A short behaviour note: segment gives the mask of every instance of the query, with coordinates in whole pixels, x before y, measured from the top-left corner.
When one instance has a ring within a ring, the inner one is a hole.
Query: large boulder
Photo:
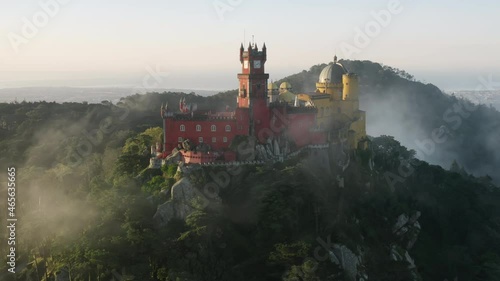
[[[357,255],[347,247],[341,244],[334,244],[330,252],[330,261],[338,266],[344,270],[348,279],[353,281],[358,280],[367,280],[367,275],[364,271],[359,269],[362,267],[363,261],[362,255]]]
[[[182,178],[171,188],[171,199],[158,207],[157,211],[153,218],[159,226],[163,226],[173,219],[180,219],[184,220],[197,208],[205,208],[214,202],[219,202],[219,200],[214,200],[214,198],[208,198],[191,183],[188,178]]]
[[[421,215],[421,212],[417,211],[412,215],[410,216],[406,214],[401,214],[398,218],[396,222],[393,226],[392,230],[404,243],[406,243],[405,247],[408,251],[412,248],[418,239],[421,229],[420,223],[418,221]]]

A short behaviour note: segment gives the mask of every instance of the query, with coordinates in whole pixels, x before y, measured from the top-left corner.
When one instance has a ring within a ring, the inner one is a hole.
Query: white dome
[[[334,63],[326,66],[322,71],[319,77],[319,82],[322,83],[336,83],[334,84],[342,83],[342,75],[348,73],[347,71],[342,64],[338,63]]]

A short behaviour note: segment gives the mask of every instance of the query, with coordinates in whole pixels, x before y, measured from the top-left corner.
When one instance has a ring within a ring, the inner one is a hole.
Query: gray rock
[[[390,255],[393,260],[398,261],[405,261],[408,263],[408,267],[413,277],[412,281],[413,280],[421,280],[421,279],[416,268],[413,258],[412,258],[407,250],[402,248],[399,246],[395,244],[391,246],[391,251]]]
[[[396,223],[394,225],[392,229],[393,233],[394,233],[398,232],[401,228],[407,224],[409,220],[409,217],[405,214],[401,214],[398,218]]]
[[[266,147],[266,151],[267,157],[268,159],[272,159],[273,158],[272,147],[270,144],[267,144]]]
[[[179,150],[174,149],[174,151],[170,155],[166,157],[166,163],[170,164],[175,163],[176,163],[182,160],[182,156]]]
[[[158,207],[157,211],[153,218],[158,225],[162,226],[167,224],[172,218],[185,220],[196,208],[207,208],[212,202],[219,203],[220,199],[217,194],[209,194],[210,199],[201,192],[195,187],[191,183],[187,178],[182,178],[171,188],[171,199]]]
[[[409,224],[413,224],[420,218],[421,214],[421,212],[420,211],[416,211],[415,214],[412,215],[409,220]]]
[[[408,250],[412,249],[417,240],[421,230],[421,227],[418,221],[417,221],[411,226],[410,230],[407,235],[408,237],[408,242],[406,247]]]
[[[362,264],[362,259],[363,258],[359,257],[348,248],[344,245],[338,244],[334,244],[332,251],[330,253],[330,260],[334,263],[341,266],[341,267],[345,272],[349,280],[356,280],[358,275],[358,265]]]
[[[273,151],[276,156],[281,155],[279,145],[276,139],[274,139],[273,146],[274,147]]]

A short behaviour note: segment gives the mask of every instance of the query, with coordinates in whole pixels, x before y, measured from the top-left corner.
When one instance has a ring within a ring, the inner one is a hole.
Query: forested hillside
[[[372,136],[385,135],[391,135],[408,147],[416,150],[419,158],[448,168],[454,159],[469,172],[479,176],[488,175],[494,178],[496,182],[500,184],[500,176],[497,172],[500,168],[500,151],[498,147],[500,140],[500,112],[490,106],[484,105],[475,105],[464,99],[447,95],[434,85],[419,82],[411,75],[401,70],[368,61],[340,61],[348,70],[359,75],[361,86],[360,107],[367,112],[367,133]],[[309,70],[286,77],[278,82],[287,81],[292,83],[294,93],[313,91],[321,71],[326,64],[312,66]],[[493,85],[489,85],[479,79],[477,90],[492,90]]]
[[[162,139],[160,106],[165,103],[177,109],[180,97],[204,110],[234,106],[235,91],[204,98],[191,93],[153,93],[125,98],[117,105],[104,101],[100,104],[72,103],[22,103],[0,104],[0,169],[17,166],[18,261],[16,275],[8,275],[4,256],[0,268],[0,280],[166,280],[170,281],[231,280],[500,280],[500,191],[489,176],[473,176],[469,173],[496,167],[496,151],[489,146],[477,149],[488,138],[480,138],[480,134],[487,135],[491,143],[495,138],[498,112],[483,106],[476,108],[441,146],[436,145],[436,155],[452,150],[458,163],[444,169],[417,159],[417,151],[405,148],[396,138],[384,135],[372,138],[370,150],[352,152],[348,162],[333,161],[341,152],[332,149],[326,153],[304,153],[285,162],[233,167],[188,167],[171,164],[159,170],[148,169],[150,145]],[[361,74],[364,92],[363,101],[368,114],[377,103],[398,103],[407,106],[386,125],[388,130],[399,121],[403,136],[425,132],[411,129],[415,123],[431,130],[443,120],[439,113],[460,100],[442,95],[438,88],[401,78],[407,74],[367,62],[345,62],[350,69]],[[321,65],[287,79],[301,92],[299,81],[315,80]],[[174,206],[178,218],[165,220],[169,212],[160,213],[169,206]],[[379,112],[373,115],[378,121],[367,126],[375,126],[389,117]],[[0,251],[5,253],[7,244],[1,243]],[[1,241],[6,241],[6,233],[2,231]],[[6,174],[0,174],[0,180],[4,183]],[[5,202],[0,202],[0,208],[6,209]],[[178,200],[188,195],[190,200]]]

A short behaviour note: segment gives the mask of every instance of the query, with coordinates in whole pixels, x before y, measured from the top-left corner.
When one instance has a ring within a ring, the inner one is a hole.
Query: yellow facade
[[[351,149],[362,148],[366,148],[366,112],[359,110],[359,80],[357,75],[349,72],[339,63],[335,59],[333,63],[324,68],[316,85],[316,89],[315,93],[305,94],[299,94],[298,97],[304,104],[318,108],[316,127],[330,131],[330,139],[333,141],[337,140],[346,141]]]

